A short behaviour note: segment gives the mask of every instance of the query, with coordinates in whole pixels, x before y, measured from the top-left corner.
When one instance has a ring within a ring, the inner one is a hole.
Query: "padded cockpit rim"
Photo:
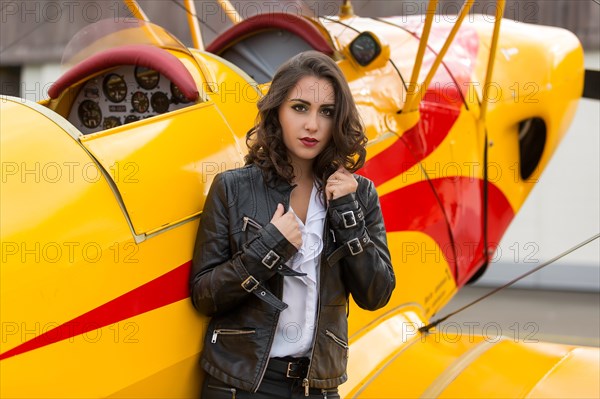
[[[49,97],[55,100],[66,89],[72,85],[102,70],[123,65],[138,65],[153,69],[164,75],[176,85],[188,100],[194,101],[200,96],[192,75],[185,67],[178,58],[161,48],[148,45],[125,45],[100,52],[74,66],[59,78],[48,90]]]
[[[335,51],[315,26],[304,18],[292,14],[282,13],[269,13],[267,14],[262,14],[251,17],[235,25],[216,38],[206,49],[207,51],[215,54],[219,54],[235,43],[249,34],[269,29],[280,29],[288,31],[302,38],[312,47],[316,50],[331,56]]]

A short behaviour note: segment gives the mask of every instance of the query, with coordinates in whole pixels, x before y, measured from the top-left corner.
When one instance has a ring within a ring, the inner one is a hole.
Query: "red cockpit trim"
[[[309,21],[301,17],[292,14],[280,13],[270,13],[266,14],[262,14],[251,17],[235,25],[216,38],[205,50],[215,54],[219,54],[232,45],[247,36],[262,30],[275,29],[280,29],[288,31],[300,37],[316,50],[329,55],[333,55],[333,49],[317,28]]]
[[[48,90],[48,95],[53,99],[57,98],[68,87],[90,77],[92,75],[106,69],[123,65],[138,65],[156,70],[174,83],[188,100],[194,101],[200,96],[195,82],[191,74],[185,67],[178,58],[161,48],[148,45],[126,45],[100,52],[74,66],[56,81]]]

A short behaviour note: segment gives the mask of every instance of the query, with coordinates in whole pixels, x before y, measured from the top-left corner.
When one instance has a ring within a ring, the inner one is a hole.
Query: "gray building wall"
[[[65,44],[84,26],[102,19],[130,17],[130,13],[124,6],[122,0],[60,0],[56,1],[38,0],[0,0],[0,65],[22,65],[32,63],[60,62]],[[524,22],[562,27],[572,31],[579,37],[586,49],[597,49],[600,45],[600,4],[592,0],[507,0],[504,17]],[[231,1],[244,19],[262,10],[284,11],[294,13],[329,15],[337,13],[342,0],[259,0]],[[191,41],[181,0],[137,0],[152,21],[164,27],[190,47]],[[357,14],[367,16],[412,15],[425,14],[427,0],[354,0],[352,3]],[[228,17],[213,0],[196,1],[197,16],[201,21],[202,32],[206,43],[210,43],[217,35],[231,25]],[[455,0],[441,0],[437,9],[440,15],[455,15],[463,2]],[[476,0],[471,13],[493,14],[496,6],[494,0]]]

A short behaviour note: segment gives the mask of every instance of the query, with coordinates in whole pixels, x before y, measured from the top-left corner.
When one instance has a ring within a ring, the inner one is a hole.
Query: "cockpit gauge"
[[[362,66],[367,66],[378,57],[382,50],[381,46],[376,37],[371,32],[362,32],[350,43],[350,51],[355,60]]]
[[[158,85],[160,78],[160,74],[155,70],[148,68],[140,66],[135,66],[135,79],[141,88],[148,90],[154,89]]]
[[[119,117],[113,116],[108,116],[110,117],[104,118],[103,125],[103,129],[108,129],[116,127],[121,125],[121,122]]]
[[[138,116],[134,115],[129,115],[125,117],[124,123],[126,124],[138,121],[140,118]]]
[[[146,94],[140,91],[136,91],[132,96],[131,103],[134,111],[140,113],[145,113],[148,109],[150,104],[148,98]]]
[[[90,98],[97,99],[99,96],[99,89],[96,87],[86,87],[84,90],[84,97],[86,98]]]
[[[164,113],[168,111],[170,102],[168,97],[165,93],[161,92],[157,92],[152,95],[151,99],[151,103],[153,111],[160,114]]]
[[[100,108],[98,104],[91,100],[85,100],[78,106],[78,116],[81,122],[85,127],[89,129],[93,129],[99,126],[102,120],[102,113]]]
[[[117,103],[122,101],[126,98],[127,92],[127,85],[123,77],[114,73],[111,73],[106,76],[103,81],[102,87],[105,95],[111,102]]]
[[[180,103],[185,104],[190,102],[184,95],[178,87],[172,82],[171,81],[170,87],[173,100],[174,104],[178,104]]]

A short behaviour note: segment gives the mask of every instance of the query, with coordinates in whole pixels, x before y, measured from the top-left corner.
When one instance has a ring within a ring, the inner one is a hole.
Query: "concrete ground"
[[[576,345],[600,347],[600,293],[521,289],[508,288],[491,296],[450,318],[437,327],[451,333],[459,330],[465,333],[472,332],[485,335],[492,338],[498,335],[521,341],[542,341]],[[490,292],[494,288],[466,286],[431,320],[436,320]]]

